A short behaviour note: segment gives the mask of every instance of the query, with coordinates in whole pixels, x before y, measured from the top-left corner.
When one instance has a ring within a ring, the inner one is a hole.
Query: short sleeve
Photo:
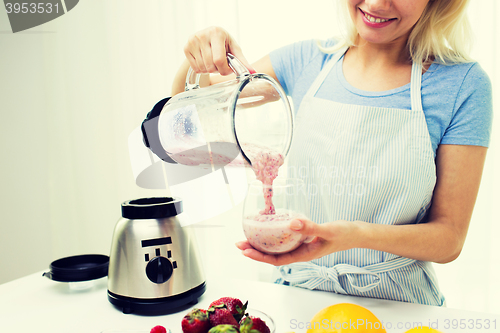
[[[493,114],[492,99],[492,89],[490,79],[478,63],[474,63],[470,68],[463,80],[454,106],[452,119],[441,140],[441,144],[475,145],[488,147],[490,140]]]
[[[287,94],[292,96],[295,84],[300,77],[304,69],[320,51],[315,40],[308,40],[291,44],[278,49],[271,52],[270,55],[272,66],[278,80]]]

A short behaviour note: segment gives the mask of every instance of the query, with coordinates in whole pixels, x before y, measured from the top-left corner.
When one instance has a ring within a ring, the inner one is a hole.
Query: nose
[[[372,11],[373,12],[380,11],[384,11],[389,9],[392,5],[392,0],[364,0],[365,4],[368,6],[368,10]]]

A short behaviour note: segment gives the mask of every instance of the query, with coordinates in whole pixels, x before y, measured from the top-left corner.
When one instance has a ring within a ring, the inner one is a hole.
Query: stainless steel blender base
[[[172,296],[152,299],[142,299],[123,296],[112,293],[108,289],[108,300],[115,306],[121,309],[124,314],[136,313],[159,314],[175,313],[184,310],[186,305],[195,304],[197,303],[198,299],[206,290],[206,284],[204,281],[202,284],[192,289],[180,294]]]

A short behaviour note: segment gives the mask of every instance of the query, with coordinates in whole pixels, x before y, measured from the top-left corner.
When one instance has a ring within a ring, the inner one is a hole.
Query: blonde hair
[[[466,11],[469,0],[430,0],[419,19],[413,28],[409,36],[407,43],[408,48],[412,61],[418,63],[425,63],[434,61],[444,64],[462,63],[471,61],[469,54],[472,41],[471,30]],[[350,17],[349,11],[347,5],[347,0],[337,0],[340,4],[339,11],[344,30],[339,42],[334,46],[329,48],[319,47],[324,53],[333,53],[344,47],[354,46],[358,35],[356,28]]]

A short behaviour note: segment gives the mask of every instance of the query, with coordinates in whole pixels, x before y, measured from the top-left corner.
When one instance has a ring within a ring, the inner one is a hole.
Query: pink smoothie
[[[304,214],[278,209],[276,214],[270,215],[259,214],[245,217],[243,221],[243,230],[246,237],[250,244],[256,249],[262,252],[272,254],[285,253],[293,250],[302,244],[306,237],[299,233],[290,229],[289,225],[292,220],[296,218],[305,218]]]
[[[278,169],[284,164],[284,156],[281,154],[269,148],[249,144],[245,145],[242,145],[242,149],[251,162],[253,171],[254,171],[257,179],[263,183],[263,191],[265,202],[264,210],[260,213],[266,215],[275,214],[275,209],[272,200],[273,191],[272,186],[274,180],[278,175]]]
[[[179,163],[188,166],[201,166],[207,168],[211,168],[212,165],[217,166],[248,166],[248,163],[245,163],[243,158],[240,153],[233,151],[237,149],[235,146],[227,149],[225,152],[223,148],[214,152],[213,149],[216,145],[221,143],[216,142],[210,146],[206,144],[204,145],[198,142],[186,140],[186,143],[184,147],[180,145],[169,149],[167,152],[169,156]]]

